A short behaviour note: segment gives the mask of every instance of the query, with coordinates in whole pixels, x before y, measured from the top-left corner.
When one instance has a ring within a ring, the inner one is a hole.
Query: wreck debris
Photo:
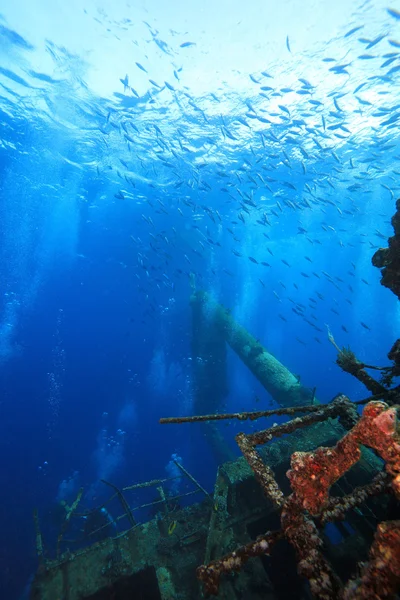
[[[183,508],[179,508],[174,516],[177,525],[173,536],[168,536],[165,530],[159,527],[160,518],[153,518],[116,537],[105,537],[86,547],[66,552],[57,560],[46,559],[37,571],[30,595],[30,600],[84,600],[93,600],[99,598],[156,598],[165,600],[192,599],[191,592],[196,584],[194,573],[203,556],[205,544],[205,530],[211,511],[208,504],[196,504]],[[185,538],[181,546],[180,539]],[[188,537],[189,532],[193,538]]]
[[[206,497],[211,503],[212,505],[213,501],[212,498],[208,492],[205,489],[183,466],[177,460],[173,459],[173,461],[176,465],[192,482]]]
[[[109,520],[97,527],[85,532],[75,539],[65,539],[64,535],[73,517],[86,520],[99,513],[117,497],[123,510],[122,514],[113,517],[112,522],[115,527],[124,519],[128,519],[130,526],[110,538],[116,540],[123,537],[141,525],[134,517],[133,513],[142,509],[163,505],[167,516],[169,512],[169,503],[176,503],[183,499],[194,495],[200,492],[206,494],[212,504],[212,498],[207,492],[186,469],[182,468],[183,476],[196,486],[194,490],[189,491],[173,496],[166,496],[162,484],[175,480],[182,476],[152,480],[127,486],[121,489],[106,480],[100,480],[115,491],[106,501],[92,509],[78,513],[77,508],[83,496],[84,488],[80,489],[74,502],[70,506],[63,502],[61,504],[65,510],[65,514],[57,540],[56,558],[62,560],[61,551],[61,544],[80,545],[85,543],[106,531],[110,526]],[[157,500],[132,507],[129,505],[122,492],[142,489],[156,486],[160,496]],[[45,556],[37,509],[33,514],[36,536],[36,547],[38,556],[41,562],[46,565],[49,557]]]
[[[400,339],[396,341],[388,355],[389,360],[394,361],[393,365],[386,367],[379,367],[366,364],[360,361],[350,349],[345,347],[341,348],[337,345],[330,331],[328,331],[328,338],[338,351],[336,362],[342,370],[350,374],[359,380],[373,394],[368,399],[357,402],[362,405],[368,401],[381,399],[390,405],[398,403],[400,396],[400,385],[393,388],[390,387],[394,377],[400,376]],[[373,369],[381,372],[381,382],[376,381],[365,369]]]
[[[334,346],[338,352],[336,362],[342,370],[350,374],[359,380],[373,394],[369,398],[359,401],[358,404],[364,404],[368,401],[382,399],[389,404],[395,404],[399,398],[400,386],[390,389],[393,378],[400,375],[400,340],[397,340],[388,354],[389,360],[393,361],[394,365],[386,367],[379,367],[366,364],[357,359],[353,351],[348,347],[340,348],[336,342],[328,326],[328,339]],[[376,381],[365,369],[373,369],[381,372],[381,382]]]
[[[121,491],[118,487],[111,483],[103,479],[100,480],[100,481],[115,490],[116,493],[118,498],[125,513],[129,520],[132,527],[136,525],[136,521],[135,520],[128,504]]]
[[[215,420],[229,420],[236,419],[241,421],[248,420],[253,421],[263,417],[269,417],[274,415],[278,416],[283,415],[291,415],[300,412],[306,413],[319,411],[320,405],[306,405],[304,406],[298,406],[283,408],[279,408],[263,411],[252,411],[237,413],[220,413],[204,415],[198,415],[183,417],[173,417],[161,418],[159,421],[160,424],[175,424],[191,422],[199,422]]]
[[[368,497],[390,489],[400,500],[400,440],[397,424],[396,409],[382,402],[371,402],[365,406],[362,417],[358,420],[354,417],[354,405],[344,395],[339,395],[328,405],[312,407],[316,410],[281,425],[276,425],[266,430],[250,434],[239,433],[236,437],[236,441],[267,497],[280,512],[281,530],[268,533],[263,537],[197,569],[198,578],[202,581],[208,593],[217,595],[221,574],[239,570],[249,557],[269,554],[273,542],[284,536],[295,549],[298,559],[298,573],[308,579],[313,596],[321,600],[358,598],[362,599],[372,597],[363,594],[381,557],[379,564],[385,567],[380,575],[387,590],[389,598],[400,582],[400,545],[395,559],[391,544],[400,537],[397,529],[391,531],[389,522],[381,525],[371,552],[372,562],[366,569],[359,587],[359,596],[349,596],[355,585],[352,579],[344,590],[341,582],[322,552],[322,540],[318,532],[317,523],[323,524],[336,519],[343,519],[346,511],[359,505]],[[318,447],[315,452],[296,452],[292,455],[291,468],[287,473],[293,492],[285,497],[279,486],[270,467],[266,465],[256,447],[303,427],[335,417],[354,423],[352,429],[331,448]],[[379,473],[370,484],[355,489],[352,493],[340,498],[330,498],[329,493],[331,486],[361,458],[360,444],[373,448],[385,462],[386,473]],[[391,555],[390,566],[384,557]],[[169,419],[162,422],[174,422]]]
[[[282,508],[284,501],[284,495],[274,477],[272,469],[264,463],[260,455],[254,447],[254,445],[245,434],[241,433],[236,436],[236,440],[249,465],[255,474],[256,478],[262,487],[266,495],[272,502],[276,508]]]
[[[207,565],[201,565],[197,570],[197,577],[202,580],[208,593],[215,595],[218,593],[221,574],[240,570],[241,568],[249,558],[269,554],[272,547],[277,541],[283,537],[283,533],[279,531],[275,532],[268,532],[264,535],[259,536],[256,541],[249,543],[238,548],[233,552],[217,560],[213,561]]]
[[[394,231],[394,236],[390,237],[388,241],[388,248],[381,248],[372,256],[372,264],[381,269],[382,278],[381,283],[383,286],[388,287],[400,300],[400,199],[398,199],[396,203],[396,212],[391,221]]]
[[[319,523],[323,525],[334,520],[344,520],[348,510],[359,506],[363,503],[370,497],[377,495],[389,490],[390,478],[385,471],[377,474],[370,483],[363,486],[356,487],[350,494],[339,497],[329,497],[324,507],[318,516]]]
[[[131,509],[131,513],[145,508],[156,507],[163,504],[165,508],[165,501],[160,494],[160,499],[150,502],[142,504]],[[174,496],[169,496],[167,499],[168,502],[174,502],[193,495],[199,493],[198,489],[185,493]],[[92,537],[109,527],[109,522],[103,525],[92,531],[87,534],[88,537]],[[134,526],[126,530],[123,530],[115,539],[122,537],[130,531],[142,523],[137,522]],[[114,518],[114,522],[117,524],[128,516],[126,513],[123,513]],[[85,515],[84,516],[93,512],[91,511]],[[110,498],[117,497],[116,496]]]
[[[158,485],[162,485],[164,483],[171,481],[180,477],[181,476],[176,476],[174,477],[166,478],[146,481],[141,483],[135,484],[122,488],[122,491],[129,491]]]
[[[339,595],[341,584],[339,579],[322,553],[322,547],[323,543],[313,519],[305,513],[300,499],[293,492],[285,501],[281,514],[281,524],[284,535],[294,548],[298,559],[298,574],[308,579],[313,597],[319,600],[336,600]]]
[[[161,485],[156,488],[159,493],[161,500],[164,505],[164,509],[166,514],[168,515],[169,511],[168,500],[166,496],[163,488],[162,485]]]
[[[393,598],[400,586],[400,521],[386,521],[379,524],[375,536],[370,552],[370,560],[365,566],[360,579],[351,580],[347,585],[343,596],[343,600],[369,600],[373,598],[386,599]]]
[[[80,488],[78,492],[77,496],[75,500],[71,506],[68,506],[64,501],[63,505],[66,511],[66,512],[63,524],[59,535],[57,541],[57,557],[60,553],[60,545],[62,541],[64,534],[73,515],[74,514],[83,494],[83,488]]]
[[[38,510],[35,508],[33,512],[34,523],[35,527],[36,545],[36,549],[40,564],[43,561],[44,555],[42,536],[40,528],[40,526],[38,514]]]
[[[252,446],[264,444],[275,437],[279,437],[286,434],[291,433],[300,428],[306,427],[315,423],[322,422],[329,418],[334,418],[346,414],[352,407],[350,400],[343,395],[338,395],[331,403],[324,405],[313,406],[312,414],[294,418],[287,422],[279,425],[273,425],[271,428],[250,434],[246,436]],[[302,411],[303,407],[298,407],[298,411]]]
[[[374,395],[386,395],[386,389],[371,376],[365,370],[366,365],[357,359],[354,353],[348,348],[343,347],[339,351],[336,362],[342,369],[344,371],[354,376]]]
[[[210,581],[210,588],[219,587],[220,598],[247,597],[246,590],[254,590],[253,598],[279,597],[281,581],[292,591],[302,584],[297,575],[294,554],[286,555],[288,542],[292,533],[305,555],[298,571],[310,578],[313,590],[324,590],[324,599],[341,598],[341,591],[335,596],[328,590],[337,590],[335,575],[330,573],[326,555],[335,567],[339,567],[334,555],[335,546],[324,535],[324,549],[321,548],[317,530],[325,517],[327,522],[344,517],[351,497],[351,508],[363,502],[366,496],[356,490],[342,498],[331,498],[319,516],[313,517],[305,514],[300,502],[290,507],[285,527],[279,528],[279,511],[271,503],[263,502],[262,489],[257,483],[247,462],[243,456],[235,461],[219,467],[215,488],[213,511],[207,501],[184,509],[179,508],[166,519],[165,513],[111,537],[101,537],[89,547],[65,552],[58,561],[46,560],[36,575],[32,600],[49,600],[68,596],[72,600],[88,599],[107,594],[117,596],[124,585],[134,595],[140,585],[140,577],[148,583],[150,574],[159,587],[162,598],[200,599],[204,594],[192,577],[198,567],[198,575]],[[347,410],[355,409],[351,403],[340,397],[332,404],[300,417],[306,419],[319,415],[321,410],[327,410],[328,421],[318,426],[316,437],[303,427],[286,438],[285,433],[293,428],[291,422],[270,428],[270,435],[281,434],[278,441],[263,448],[257,448],[264,459],[268,460],[277,477],[285,477],[287,461],[295,449],[312,450],[319,445],[334,445],[341,434],[335,424],[330,421],[335,411],[343,418]],[[347,513],[341,532],[349,525],[356,533],[349,538],[363,537],[363,530],[357,525],[366,518],[357,511]],[[384,473],[382,481],[376,480],[364,488],[368,497],[379,492],[379,485],[386,494],[392,478]],[[273,567],[283,551],[288,558],[289,572],[297,576],[294,581]],[[351,475],[339,482],[338,493],[348,492],[353,480]],[[149,489],[150,481],[121,488],[129,501],[127,490]],[[349,539],[344,535],[339,545],[347,558],[352,559],[347,543]],[[357,481],[364,480],[364,467],[361,462],[354,472]],[[368,528],[376,529],[376,521],[385,517],[383,507]],[[171,517],[177,524],[173,535],[167,535]],[[171,588],[163,570],[167,570],[174,587],[173,595],[167,593]],[[153,485],[166,489],[162,479],[152,480]],[[226,577],[230,567],[237,565],[233,577]],[[248,560],[237,550],[243,546],[247,549]],[[113,516],[113,521],[117,523],[127,515]],[[158,497],[155,506],[163,507],[163,500]],[[260,556],[263,561],[252,561],[251,556]],[[238,556],[241,562],[240,576],[235,573],[239,571]],[[110,498],[118,498],[112,489]],[[324,513],[330,509],[338,514]],[[303,528],[298,535],[296,526]],[[74,532],[81,528],[77,522]],[[362,506],[363,513],[370,508]],[[136,515],[137,507],[130,510]],[[364,540],[361,549],[366,550]],[[352,572],[347,571],[345,580]],[[274,453],[265,451],[275,449]]]

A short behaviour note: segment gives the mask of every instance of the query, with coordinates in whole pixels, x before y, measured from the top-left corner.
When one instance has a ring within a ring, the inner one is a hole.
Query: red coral
[[[370,561],[366,565],[361,576],[361,580],[351,580],[347,585],[343,595],[343,600],[369,600],[372,598],[387,599],[394,598],[395,591],[399,589],[400,581],[400,521],[387,521],[378,525],[378,527],[373,544],[370,551]]]
[[[392,485],[396,495],[400,495],[400,445],[396,425],[396,409],[387,407],[384,402],[371,402],[365,407],[362,417],[349,433],[342,438],[333,448],[320,447],[314,452],[297,452],[292,455],[291,464],[291,469],[287,474],[292,488],[304,509],[315,515],[319,513],[325,505],[329,497],[329,489],[350,467],[358,461],[361,455],[359,445],[363,444],[375,449],[386,463],[386,469],[394,478]]]

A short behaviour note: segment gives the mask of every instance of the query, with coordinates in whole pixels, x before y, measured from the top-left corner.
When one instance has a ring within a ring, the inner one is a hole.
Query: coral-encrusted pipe
[[[400,587],[400,520],[395,521],[387,521],[379,524],[370,553],[370,560],[365,567],[360,580],[351,580],[347,585],[343,595],[343,600],[361,600],[380,599],[380,600],[397,598],[396,594]]]

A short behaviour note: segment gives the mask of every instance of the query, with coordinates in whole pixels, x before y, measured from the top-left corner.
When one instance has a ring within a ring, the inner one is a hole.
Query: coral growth
[[[269,554],[275,541],[283,536],[291,543],[297,553],[299,574],[308,579],[313,597],[325,600],[358,598],[362,600],[369,598],[392,598],[400,582],[400,527],[398,522],[388,522],[380,524],[371,552],[371,559],[359,581],[351,580],[343,590],[340,580],[322,553],[322,543],[314,516],[322,523],[344,517],[346,511],[359,505],[368,497],[389,489],[400,499],[400,440],[397,428],[396,408],[389,408],[384,402],[371,402],[365,406],[362,416],[348,433],[332,448],[319,447],[315,452],[297,452],[292,455],[291,469],[288,473],[293,493],[285,498],[270,468],[264,464],[256,446],[268,442],[274,437],[290,433],[299,428],[334,417],[346,418],[348,412],[349,421],[354,421],[354,406],[345,396],[338,396],[332,403],[314,412],[294,419],[285,424],[252,434],[240,434],[236,437],[238,444],[266,495],[281,512],[281,530],[267,533],[257,540],[207,565],[203,565],[197,569],[198,578],[202,580],[208,593],[217,594],[221,575],[233,571],[238,571],[250,557]],[[379,474],[369,485],[355,489],[350,495],[339,498],[330,498],[329,489],[361,456],[360,444],[373,448],[385,462],[386,474]],[[371,592],[379,588],[379,596]]]
[[[247,544],[238,548],[233,552],[217,560],[213,561],[207,565],[201,565],[197,570],[197,576],[204,584],[208,593],[217,595],[219,588],[220,577],[222,573],[229,573],[233,571],[239,571],[249,558],[269,554],[274,544],[283,537],[282,532],[269,532],[264,535],[258,537],[256,541]]]
[[[373,544],[370,551],[370,560],[365,566],[360,579],[351,580],[347,585],[343,596],[343,600],[368,600],[376,598],[383,599],[393,598],[395,591],[398,589],[400,581],[400,521],[387,521],[378,525],[378,527]]]
[[[359,445],[363,444],[376,450],[385,461],[387,472],[394,477],[392,484],[395,493],[400,497],[400,442],[396,429],[396,409],[387,407],[383,402],[371,402],[364,409],[363,416],[351,431],[339,441],[334,448],[328,448],[320,447],[314,452],[303,453],[297,452],[292,455],[291,468],[288,474],[292,489],[301,500],[303,508],[315,515],[319,513],[328,500],[330,487],[360,458],[361,453]]]

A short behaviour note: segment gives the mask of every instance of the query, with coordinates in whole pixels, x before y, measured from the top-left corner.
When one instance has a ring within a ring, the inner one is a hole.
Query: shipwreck
[[[387,355],[391,365],[379,368],[361,363],[349,348],[339,348],[331,334],[329,339],[336,346],[338,366],[364,383],[369,395],[357,403],[340,394],[327,404],[320,404],[313,390],[309,390],[222,306],[192,282],[193,354],[208,359],[194,362],[195,416],[162,418],[161,424],[180,423],[182,427],[198,421],[204,429],[219,464],[213,494],[209,494],[195,477],[177,462],[189,490],[174,498],[166,493],[167,478],[138,483],[119,489],[109,482],[111,496],[108,501],[94,510],[101,511],[110,502],[119,502],[118,531],[94,542],[103,525],[89,533],[83,544],[67,537],[75,519],[91,517],[79,511],[83,489],[65,512],[54,556],[46,554],[38,513],[34,514],[39,565],[31,591],[31,600],[197,600],[211,595],[226,600],[341,599],[345,600],[395,598],[400,586],[400,436],[397,419],[400,387],[393,382],[400,374],[400,339],[395,342]],[[277,407],[270,410],[225,414],[220,410],[226,391],[226,348],[228,344],[276,401]],[[377,251],[372,264],[382,269],[382,283],[399,297],[400,265],[400,199],[392,223],[395,230],[387,248]],[[286,422],[235,437],[243,456],[235,460],[215,424],[222,420],[255,421],[273,415],[286,415]],[[138,510],[150,504],[131,505],[130,493],[153,488],[155,517],[141,524],[135,519]],[[194,502],[182,508],[181,501],[192,496]],[[370,375],[371,369],[379,374],[379,380]]]

